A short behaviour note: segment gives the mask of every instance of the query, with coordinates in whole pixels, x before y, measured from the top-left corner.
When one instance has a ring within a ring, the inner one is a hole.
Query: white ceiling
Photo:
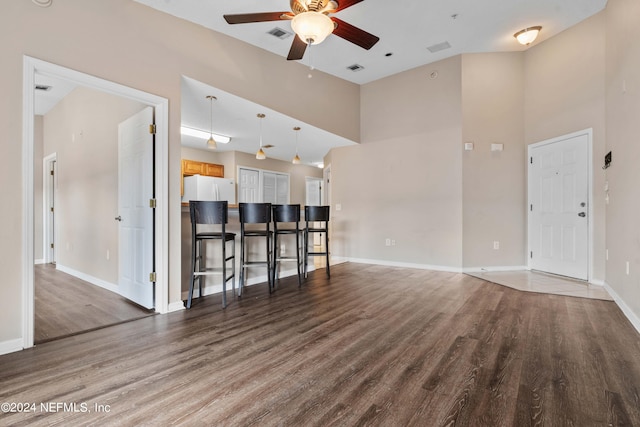
[[[539,25],[543,27],[535,45],[604,9],[607,0],[408,0],[393,2],[378,0],[364,0],[335,14],[341,19],[379,37],[380,41],[368,51],[332,34],[323,43],[311,47],[300,62],[337,77],[359,84],[364,84],[403,71],[463,53],[513,51],[526,50],[513,37],[514,33],[525,27]],[[262,122],[263,143],[276,146],[265,151],[268,157],[288,161],[295,155],[296,137],[292,127],[299,126],[299,153],[304,163],[317,165],[332,147],[348,145],[354,142],[300,122],[236,96],[185,77],[182,82],[182,125],[208,131],[211,123],[210,105],[206,95],[215,95],[218,99],[213,106],[213,132],[232,136],[231,144],[219,145],[220,151],[235,150],[254,154],[258,147],[260,124],[257,113],[267,114]],[[133,0],[159,10],[228,35],[279,55],[285,62],[293,36],[281,40],[267,33],[275,27],[291,32],[290,21],[228,25],[223,18],[224,14],[289,11],[289,0]],[[48,81],[46,76],[37,76],[36,81],[54,86],[50,92],[36,91],[36,108],[40,111],[50,107],[74,87],[67,82]],[[183,136],[182,142],[184,146],[206,149],[206,141]],[[448,41],[450,48],[432,54],[427,47]],[[356,63],[365,68],[355,72],[346,68]]]
[[[517,51],[527,49],[514,40],[513,34],[523,28],[538,25],[543,27],[536,44],[604,9],[607,0],[405,0],[397,1],[365,0],[338,12],[335,16],[380,38],[379,42],[368,51],[334,35],[330,35],[323,43],[311,47],[311,56],[308,50],[300,62],[309,66],[309,57],[316,69],[355,83],[361,84],[462,53]],[[291,32],[290,20],[230,25],[223,18],[223,14],[290,11],[289,0],[134,0],[159,10],[225,34],[279,55],[285,60],[291,45],[292,37],[282,40],[267,33],[275,27]],[[452,47],[433,54],[426,48],[447,41]],[[346,68],[357,63],[365,68],[359,71],[352,72]]]
[[[282,114],[193,79],[182,77],[182,86],[181,100],[182,125],[209,132],[212,122],[214,133],[233,137],[228,144],[217,144],[217,151],[236,151],[254,153],[258,150],[260,129],[261,126],[263,143],[275,146],[264,150],[268,158],[291,161],[295,154],[296,134],[293,127],[300,127],[298,134],[298,152],[304,164],[318,165],[331,148],[356,144],[354,142],[299,121]],[[182,145],[206,150],[206,140],[182,135]],[[218,99],[212,102],[205,97],[211,94]],[[265,114],[261,124],[257,113]]]

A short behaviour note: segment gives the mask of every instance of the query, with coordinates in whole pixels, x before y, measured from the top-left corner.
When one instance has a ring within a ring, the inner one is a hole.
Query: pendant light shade
[[[260,120],[260,141],[259,139],[260,145],[259,149],[256,154],[256,159],[261,160],[266,159],[266,155],[264,151],[263,152],[262,139],[262,120],[265,116],[265,114],[260,113],[256,115]]]
[[[207,147],[210,149],[214,149],[214,151],[217,147],[217,143],[213,137],[213,101],[218,99],[214,96],[210,95],[206,97],[206,98],[210,100],[210,135],[208,140],[207,141]]]
[[[299,127],[294,127],[293,130],[296,131],[296,152],[294,158],[292,159],[292,163],[295,164],[300,164],[301,162],[301,160],[298,154],[298,133],[301,128]]]

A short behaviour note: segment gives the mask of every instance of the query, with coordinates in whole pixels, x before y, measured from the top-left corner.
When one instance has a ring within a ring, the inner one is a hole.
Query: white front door
[[[153,122],[153,108],[148,107],[119,124],[119,199],[118,214],[116,218],[119,222],[119,281],[118,285],[121,295],[147,308],[154,308],[154,283],[150,281],[150,275],[153,271],[154,239],[154,209],[150,208],[150,201],[153,197],[153,136],[148,129]]]
[[[580,279],[588,280],[589,230],[589,199],[588,172],[589,134],[583,133],[529,146],[529,235],[530,259],[529,266],[533,269]]]

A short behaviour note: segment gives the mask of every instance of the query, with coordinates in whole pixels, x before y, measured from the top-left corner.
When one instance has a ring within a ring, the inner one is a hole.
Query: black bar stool
[[[189,201],[192,235],[192,251],[191,258],[192,264],[190,286],[186,307],[191,308],[195,280],[199,281],[199,296],[202,296],[203,289],[202,280],[203,276],[213,274],[222,274],[223,293],[222,298],[222,307],[226,307],[226,282],[232,280],[233,289],[235,294],[235,233],[229,233],[225,231],[228,215],[228,201]],[[222,264],[221,268],[205,268],[202,242],[208,240],[219,240],[221,244],[221,256]],[[211,230],[212,226],[205,231],[198,231],[198,225],[219,225],[219,231]],[[227,262],[232,260],[231,274],[227,275]],[[229,256],[227,250],[227,242],[232,242],[232,247]]]
[[[239,203],[239,218],[241,230],[241,244],[240,281],[238,295],[242,296],[242,291],[246,281],[245,270],[247,268],[258,266],[266,266],[267,270],[267,278],[270,294],[273,290],[271,256],[272,258],[272,241],[273,233],[270,228],[272,207],[270,203]],[[247,260],[248,245],[246,243],[247,237],[261,237],[265,239],[266,257],[264,260]],[[246,227],[247,224],[262,224],[264,228]]]
[[[289,205],[272,205],[274,231],[273,254],[273,277],[272,281],[274,285],[278,276],[281,261],[296,261],[299,287],[302,283],[302,262],[303,256],[302,254],[303,248],[301,244],[302,231],[299,226],[301,208],[299,204],[293,204]],[[277,238],[282,235],[295,235],[295,256],[283,254]]]
[[[306,226],[304,230],[304,276],[307,277],[308,269],[308,257],[323,256],[326,258],[326,273],[328,278],[330,278],[329,253],[329,243],[328,230],[330,206],[305,206],[305,220]],[[309,251],[309,235],[313,233],[324,233],[324,250],[315,250]]]

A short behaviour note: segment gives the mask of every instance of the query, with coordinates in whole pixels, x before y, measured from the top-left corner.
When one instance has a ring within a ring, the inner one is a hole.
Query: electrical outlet
[[[391,246],[391,240],[390,238],[386,238],[385,241],[385,246]]]
[[[493,244],[493,249],[496,250],[500,249],[500,242],[498,241],[494,241]]]
[[[391,242],[391,246],[395,246],[396,244],[396,243],[395,239],[392,239]]]
[[[107,248],[106,255],[106,259],[109,260],[110,260],[110,252]]]

